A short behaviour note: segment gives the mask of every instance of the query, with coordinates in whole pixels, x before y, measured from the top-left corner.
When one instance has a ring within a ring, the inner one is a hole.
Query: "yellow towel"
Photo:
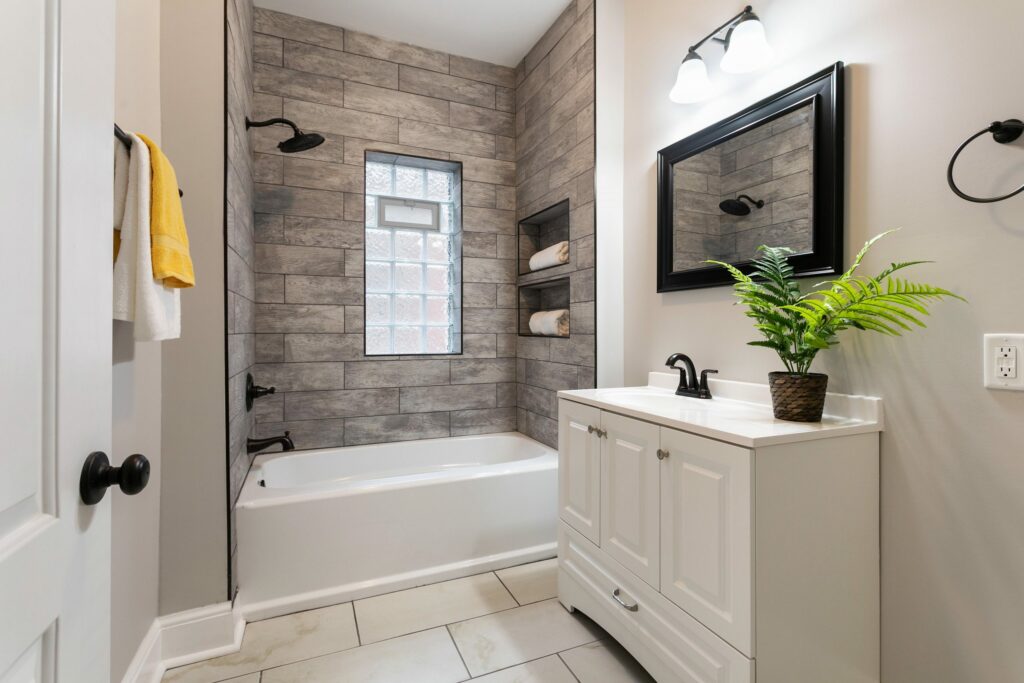
[[[156,144],[146,136],[139,134],[149,149],[151,157],[152,184],[151,197],[151,220],[150,224],[153,276],[167,287],[178,288],[192,287],[195,283],[193,266],[189,251],[188,238],[178,191],[178,183],[172,165]]]

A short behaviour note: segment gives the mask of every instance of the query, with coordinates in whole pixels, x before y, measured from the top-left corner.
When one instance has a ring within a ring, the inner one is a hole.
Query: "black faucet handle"
[[[716,369],[705,369],[701,371],[700,376],[699,390],[702,396],[710,397],[710,393],[707,376],[709,374],[716,374],[720,371]]]

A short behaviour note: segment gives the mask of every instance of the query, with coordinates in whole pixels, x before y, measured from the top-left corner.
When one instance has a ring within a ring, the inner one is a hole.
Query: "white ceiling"
[[[514,67],[551,25],[568,4],[568,0],[254,0],[257,6],[279,11],[386,38],[498,64]]]

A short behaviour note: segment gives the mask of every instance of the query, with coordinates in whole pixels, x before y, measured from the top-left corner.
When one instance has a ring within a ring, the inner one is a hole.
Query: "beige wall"
[[[686,47],[736,9],[711,0],[645,0],[626,7],[625,179],[626,382],[640,383],[674,351],[689,352],[700,366],[720,368],[723,378],[765,382],[765,373],[780,366],[770,352],[745,346],[753,331],[725,288],[659,295],[655,291],[655,151],[841,59],[848,63],[846,249],[854,252],[869,236],[898,225],[904,230],[880,244],[867,263],[869,271],[895,259],[931,259],[939,262],[916,273],[970,298],[970,304],[940,304],[927,330],[896,340],[847,333],[840,348],[819,358],[814,369],[830,373],[832,390],[883,396],[887,415],[882,445],[882,619],[883,679],[888,683],[998,682],[1024,679],[1024,589],[1024,544],[1020,529],[1024,513],[1024,394],[992,392],[981,387],[982,333],[1024,330],[1024,310],[1018,296],[1024,285],[1024,198],[989,206],[973,205],[956,198],[945,185],[945,165],[957,143],[992,120],[1024,114],[1021,89],[1005,67],[1024,61],[1016,1],[998,0],[983,3],[866,0],[842,4],[792,0],[756,6],[778,55],[774,67],[734,77],[716,73],[721,49],[711,44],[702,51],[723,94],[701,105],[675,106],[666,97]],[[1024,151],[980,140],[961,170],[964,184],[981,194],[1011,187],[1024,177]]]
[[[163,124],[163,149],[173,161],[184,196],[183,204],[196,276],[196,288],[182,291],[182,338],[163,343],[163,418],[160,547],[160,613],[165,614],[228,600],[228,545],[226,461],[224,230],[224,3],[205,0],[165,0],[161,7],[161,93]]]
[[[161,347],[160,343],[134,343],[131,324],[114,321],[112,378],[113,382],[113,462],[118,463],[132,453],[145,453],[151,464],[151,482],[142,494],[130,498],[116,492],[112,497],[112,554],[111,631],[112,653],[111,669],[114,680],[120,680],[136,650],[158,612],[159,548],[159,517],[161,478]],[[116,69],[115,120],[126,130],[142,132],[161,143],[160,79],[160,0],[118,0],[116,24]]]

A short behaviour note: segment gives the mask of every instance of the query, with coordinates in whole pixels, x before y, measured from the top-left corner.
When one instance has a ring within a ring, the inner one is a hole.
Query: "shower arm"
[[[302,131],[292,121],[285,118],[277,117],[262,121],[252,121],[247,117],[245,118],[246,128],[247,129],[254,127],[263,127],[280,124],[281,125],[287,125],[292,128],[296,136],[302,135]]]

